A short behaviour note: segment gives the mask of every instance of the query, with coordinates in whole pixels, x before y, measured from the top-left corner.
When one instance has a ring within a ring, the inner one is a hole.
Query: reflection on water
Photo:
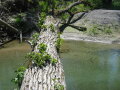
[[[120,90],[120,78],[119,80],[120,74],[120,46],[118,45],[114,45],[100,44],[87,42],[73,41],[65,41],[62,47],[62,49],[64,49],[61,54],[62,62],[64,67],[66,79],[67,86],[67,90]],[[16,41],[11,43],[10,43],[2,49],[0,49],[0,90],[13,90],[14,85],[11,82],[12,77],[14,77],[14,73],[13,75],[14,70],[18,67],[25,61],[24,57],[27,52],[30,51],[29,46],[26,44],[21,44],[19,45]]]
[[[99,60],[100,62],[99,63],[101,67],[105,67],[103,66],[106,62],[107,63],[107,67],[108,71],[107,69],[108,73],[108,86],[109,90],[115,90],[113,89],[115,86],[117,78],[118,79],[120,78],[116,76],[120,74],[119,71],[120,62],[119,64],[120,60],[120,50],[112,49],[109,50],[104,51],[100,52],[99,53]],[[102,55],[106,55],[106,59],[105,56]],[[117,90],[117,88],[115,89]]]
[[[113,45],[101,44],[86,42],[70,41],[66,41],[66,42],[63,46],[63,47],[65,46],[69,47],[70,51],[66,53],[62,53],[61,58],[62,56],[62,60],[64,67],[66,77],[67,89],[68,90],[120,90],[120,78],[119,80],[120,74],[120,46],[118,45]]]

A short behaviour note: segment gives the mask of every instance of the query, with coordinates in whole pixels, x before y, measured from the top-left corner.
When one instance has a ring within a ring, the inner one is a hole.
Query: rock
[[[80,32],[79,30],[75,29],[76,28],[67,27],[61,36],[63,39],[70,40],[79,40],[95,42],[106,43],[112,44],[110,43],[116,44],[120,44],[120,10],[104,10],[98,9],[100,10],[94,10],[87,13],[82,18],[77,20],[73,25],[78,26],[82,26],[87,28],[87,31],[85,32]],[[79,13],[75,15],[74,16],[71,21],[73,21],[80,17],[83,13],[82,11],[81,13]]]
[[[120,38],[116,38],[118,39],[112,41],[113,44],[120,44]]]
[[[74,25],[78,26],[82,26],[87,28],[88,29],[96,27],[98,27],[96,28],[106,33],[117,32],[119,32],[120,34],[120,10],[104,10],[98,9],[100,10],[94,10],[86,14],[85,15],[83,18],[74,23]],[[77,13],[79,14],[75,15],[73,20],[80,15],[81,15],[81,13]],[[108,31],[105,31],[106,30]]]

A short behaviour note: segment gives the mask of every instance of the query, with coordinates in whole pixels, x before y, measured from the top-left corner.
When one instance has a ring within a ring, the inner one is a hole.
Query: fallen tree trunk
[[[61,63],[59,55],[56,48],[56,43],[58,39],[59,36],[58,33],[56,22],[54,18],[52,17],[47,17],[46,22],[45,20],[45,25],[47,25],[47,28],[41,31],[39,38],[35,47],[33,51],[34,52],[39,52],[38,47],[41,43],[43,43],[47,45],[47,47],[46,52],[53,58],[57,60],[57,61],[54,66],[51,62],[50,64],[50,62],[45,64],[44,66],[40,67],[35,64],[35,62],[32,62],[32,65],[25,71],[24,78],[22,83],[21,88],[20,90],[66,90],[65,79],[63,68]],[[50,27],[51,25],[55,25],[54,26],[54,30],[50,30],[53,29],[53,28],[50,28]]]

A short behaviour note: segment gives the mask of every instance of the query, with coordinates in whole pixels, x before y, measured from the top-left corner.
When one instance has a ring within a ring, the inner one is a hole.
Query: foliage
[[[68,13],[64,13],[60,15],[59,18],[64,22],[66,22],[67,19],[70,15]]]
[[[42,43],[38,45],[38,48],[40,53],[44,53],[46,51],[47,47],[47,45],[43,43]]]
[[[76,6],[69,10],[70,12],[77,13],[87,11],[91,9],[90,6],[85,6],[84,4],[80,4]]]
[[[98,27],[96,25],[94,26],[89,29],[88,29],[87,33],[92,36],[94,36],[98,34]]]
[[[111,6],[110,4],[109,6],[110,2],[109,0],[85,0],[91,3],[92,7],[92,9],[98,8],[102,8],[113,9],[118,9],[119,11],[120,7],[120,1],[118,0],[112,0]]]
[[[47,0],[43,1],[45,0],[41,1],[43,0],[39,1],[38,5],[39,3],[39,8],[41,8],[40,11],[43,12],[48,12],[48,6],[49,8],[48,1]]]
[[[39,34],[40,33],[34,33],[32,36],[32,37],[34,40],[38,40]]]
[[[110,27],[104,27],[104,33],[106,34],[110,34],[108,35],[112,34],[112,31]]]
[[[59,83],[54,86],[55,90],[64,90],[64,86]]]
[[[32,40],[29,40],[29,41],[31,44],[31,46],[35,46],[37,42],[39,37],[39,33],[34,33],[32,36]]]
[[[113,26],[108,25],[110,26],[106,25],[101,25],[103,26],[99,25],[94,25],[88,29],[87,32],[89,35],[94,36],[100,34],[104,35],[102,34],[108,34],[109,35],[113,33],[111,27]]]
[[[25,29],[28,27],[26,27],[26,23],[25,19],[26,15],[25,13],[20,13],[16,15],[11,17],[10,20],[13,25],[19,29],[17,30],[22,30],[23,32],[23,28],[25,33]]]
[[[54,82],[55,83],[54,88],[56,90],[64,90],[64,86],[58,82],[55,82],[60,80],[58,79],[60,78],[55,78],[51,80],[55,81]]]
[[[51,60],[52,65],[54,65],[59,61],[57,59],[53,58]]]
[[[91,3],[92,7],[92,9],[99,8],[103,7],[103,3],[102,0],[85,0]]]
[[[112,7],[112,9],[116,9],[120,10],[120,1],[118,0],[113,0]]]
[[[39,51],[40,52],[32,52],[27,54],[26,57],[27,59],[32,60],[36,63],[34,64],[37,64],[37,66],[41,67],[46,65],[47,62],[51,62],[53,65],[58,62],[57,61],[57,60],[53,58],[46,52],[47,46],[46,44],[42,43],[41,44],[40,43],[38,47]]]
[[[28,53],[26,57],[30,59],[31,61],[32,59],[35,63],[36,64],[40,67],[44,66],[46,62],[50,56],[46,55],[44,56],[43,54],[35,52],[30,52],[32,53]]]
[[[12,79],[13,84],[14,82],[20,89],[20,85],[21,86],[24,75],[24,73],[26,69],[26,68],[22,66],[20,67],[15,71],[16,75],[14,79]]]
[[[27,15],[24,13],[21,13],[17,14],[14,18],[13,16],[13,21],[18,24],[21,24],[19,23],[23,22],[23,18]]]
[[[46,13],[44,12],[42,12],[41,11],[40,16],[38,23],[39,28],[41,28],[41,29],[45,27],[43,25],[46,17]]]
[[[58,38],[56,42],[56,48],[58,52],[59,52],[61,44],[62,44],[63,40],[64,39]]]
[[[50,28],[53,33],[55,30],[55,28],[53,24],[50,24],[49,28]]]

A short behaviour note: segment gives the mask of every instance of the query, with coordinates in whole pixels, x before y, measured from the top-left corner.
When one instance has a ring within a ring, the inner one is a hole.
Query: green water
[[[120,78],[119,80],[120,74],[120,45],[99,44],[95,43],[86,42],[74,41],[65,41],[63,45],[62,44],[61,56],[62,62],[64,67],[65,73],[66,78],[67,90],[120,90]],[[28,45],[24,43],[19,45],[17,41],[14,41],[5,46],[5,48],[1,49],[0,50],[0,90],[13,90],[14,84],[11,83],[12,76],[13,78],[14,76],[14,70],[21,65],[25,61],[24,57],[26,53],[30,51],[30,49]]]
[[[64,45],[69,51],[70,52],[62,53],[61,56],[65,72],[67,86],[67,90],[120,90],[120,45],[113,45],[101,44],[86,42],[70,41],[66,41],[64,44]]]
[[[10,43],[4,47],[5,48],[0,49],[0,90],[13,90],[14,86],[14,85],[11,81],[11,80],[14,76],[14,71],[26,61],[24,57],[27,52],[30,51],[29,46],[27,44],[23,43],[24,44],[19,44],[19,43],[18,41],[14,41]]]

